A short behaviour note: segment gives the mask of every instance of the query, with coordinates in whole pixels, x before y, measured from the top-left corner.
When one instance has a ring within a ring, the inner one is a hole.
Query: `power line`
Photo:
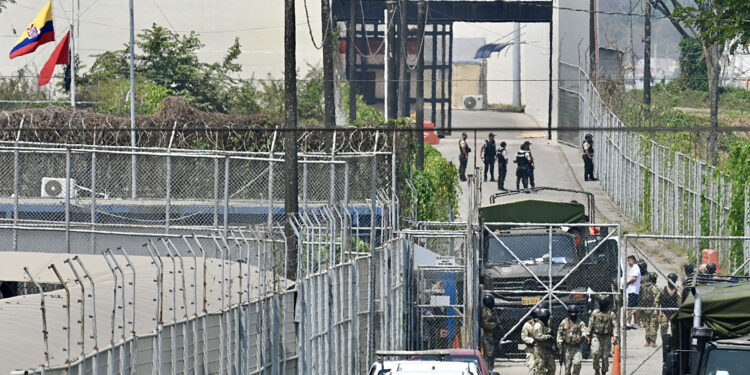
[[[716,128],[703,126],[670,127],[666,126],[658,127],[646,127],[642,126],[632,127],[585,127],[563,126],[536,129],[525,126],[452,126],[450,131],[475,131],[479,132],[520,131],[526,132],[533,131],[572,131],[633,133],[656,132],[676,133],[685,132],[701,132],[716,131],[724,133],[750,132],[750,125],[743,125],[736,126],[721,126]],[[413,133],[417,129],[392,126],[374,127],[328,127],[306,126],[289,129],[284,127],[262,128],[255,127],[208,126],[204,127],[179,128],[179,133],[198,133],[207,131],[251,133],[264,132],[283,132],[294,131],[327,132],[382,132]],[[10,132],[39,132],[48,131],[53,132],[74,133],[103,132],[110,133],[131,132],[130,127],[116,128],[81,128],[59,127],[36,127],[32,128],[10,127],[4,127],[1,131]],[[138,127],[137,131],[158,132],[173,132],[174,128],[171,123],[164,127]]]

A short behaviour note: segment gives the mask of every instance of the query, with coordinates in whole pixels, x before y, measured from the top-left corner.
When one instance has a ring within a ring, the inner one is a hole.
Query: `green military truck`
[[[597,228],[584,225],[569,225],[593,223],[594,217],[594,196],[584,191],[550,188],[534,188],[535,191],[552,190],[585,195],[585,205],[575,201],[564,202],[535,199],[523,199],[494,203],[501,198],[513,198],[514,192],[493,195],[490,205],[479,208],[479,217],[482,229],[483,252],[480,264],[480,282],[483,295],[493,295],[495,303],[494,311],[501,320],[501,331],[505,336],[500,349],[503,357],[522,357],[524,347],[520,338],[522,319],[534,305],[548,306],[547,302],[541,301],[551,280],[553,286],[562,281],[552,302],[550,323],[553,329],[567,316],[565,306],[582,305],[580,318],[587,322],[590,311],[591,296],[596,292],[611,292],[610,285],[617,285],[619,273],[618,258],[618,238],[614,236],[607,239],[607,227]]]
[[[749,277],[697,274],[686,280],[685,298],[671,322],[673,335],[665,335],[662,340],[668,344],[663,347],[664,355],[663,375],[730,375],[750,373],[750,282]]]

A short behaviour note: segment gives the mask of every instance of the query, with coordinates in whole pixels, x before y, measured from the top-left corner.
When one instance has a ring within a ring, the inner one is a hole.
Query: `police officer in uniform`
[[[532,310],[530,319],[525,322],[521,331],[521,339],[525,345],[526,361],[526,365],[532,375],[536,374],[536,368],[534,350],[534,326],[538,321],[537,317],[541,309],[537,308]]]
[[[584,141],[582,145],[583,153],[582,157],[584,162],[584,177],[585,181],[597,181],[598,179],[594,177],[594,162],[593,164],[594,150],[593,143],[594,143],[592,134],[586,134]]]
[[[517,179],[516,182],[516,190],[520,190],[519,182],[523,182],[524,189],[528,189],[529,176],[529,172],[531,168],[531,155],[529,151],[526,143],[524,143],[514,157],[514,161],[517,165],[516,174]]]
[[[485,168],[484,169],[484,181],[487,182],[487,175],[489,171],[491,177],[490,181],[493,182],[495,181],[494,174],[494,166],[495,160],[497,153],[497,149],[496,144],[494,138],[494,133],[489,133],[488,140],[486,140],[480,151],[480,155],[483,159]]]
[[[581,370],[582,356],[581,346],[584,340],[590,340],[588,329],[582,321],[578,319],[579,307],[574,305],[568,309],[568,317],[563,320],[558,327],[557,336],[557,346],[564,352],[565,375],[579,375]]]
[[[507,172],[508,154],[506,148],[506,142],[503,140],[500,144],[500,148],[497,152],[498,170],[498,189],[502,191],[506,191],[504,184]]]
[[[649,282],[642,287],[639,299],[639,306],[646,308],[660,306],[660,291],[656,284],[657,280],[657,277],[655,273],[649,273],[648,278]],[[644,346],[649,347],[657,347],[656,343],[656,339],[658,328],[658,310],[644,310],[641,315],[641,323],[645,330],[645,336],[646,342]]]
[[[555,343],[549,325],[550,311],[547,309],[541,309],[538,313],[538,320],[534,325],[533,331],[536,374],[541,375],[551,375],[555,373],[556,364],[552,346]]]
[[[494,365],[496,346],[499,340],[499,334],[500,323],[499,319],[493,311],[494,303],[494,298],[490,295],[486,295],[483,299],[481,326],[483,333],[481,343],[483,351],[483,356],[488,366],[492,369]]]
[[[535,187],[535,179],[534,175],[535,165],[535,161],[532,153],[531,152],[530,147],[531,143],[529,141],[525,141],[524,144],[526,148],[526,150],[530,158],[530,166],[528,174],[529,182],[530,187],[533,188]]]
[[[600,297],[599,302],[599,308],[593,311],[589,319],[589,331],[591,338],[591,350],[595,375],[605,375],[609,366],[609,356],[611,352],[611,344],[616,344],[618,336],[617,327],[617,318],[614,312],[610,310],[610,297]]]
[[[467,133],[462,133],[462,137],[459,141],[459,152],[460,150],[459,159],[459,172],[461,181],[468,181],[465,174],[468,162],[468,157],[471,150],[466,140],[467,138]]]
[[[667,284],[663,289],[660,296],[660,308],[677,308],[681,299],[681,295],[676,285],[678,277],[675,273],[671,273],[666,276],[672,282]],[[668,333],[670,326],[670,320],[675,315],[675,311],[662,310],[659,315],[658,320],[661,326],[661,334],[662,336]]]

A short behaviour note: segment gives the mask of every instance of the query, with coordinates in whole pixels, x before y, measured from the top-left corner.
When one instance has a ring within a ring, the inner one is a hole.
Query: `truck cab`
[[[724,375],[745,374],[750,371],[750,308],[750,278],[742,276],[728,275],[713,275],[709,276],[696,274],[686,280],[686,297],[672,321],[673,335],[665,335],[663,339],[669,344],[664,347],[664,356],[663,375]]]
[[[520,319],[540,303],[551,309],[550,325],[554,330],[567,314],[566,306],[581,305],[579,317],[586,322],[593,305],[592,295],[602,292],[611,292],[611,286],[617,284],[620,273],[618,259],[619,238],[612,236],[608,238],[607,228],[589,226],[594,217],[594,198],[590,193],[572,190],[544,188],[534,190],[562,190],[586,195],[587,205],[574,201],[565,202],[534,199],[513,200],[496,203],[498,199],[513,198],[512,193],[497,194],[490,199],[492,204],[479,208],[479,217],[483,228],[482,239],[483,243],[480,266],[480,282],[483,295],[491,295],[494,299],[494,311],[500,319],[502,332],[509,332],[501,346],[501,352],[508,357],[522,357],[523,345],[520,339]],[[546,295],[550,284],[560,291],[550,303],[541,301]],[[588,348],[584,346],[584,355],[588,354]]]

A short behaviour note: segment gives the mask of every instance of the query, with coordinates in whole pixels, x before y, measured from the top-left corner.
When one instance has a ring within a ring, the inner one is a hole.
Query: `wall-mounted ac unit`
[[[485,109],[485,107],[482,95],[467,95],[463,97],[463,104],[465,109],[474,110],[481,110]]]
[[[42,177],[41,193],[41,197],[46,198],[65,198],[67,189],[66,182],[66,178],[62,178]],[[76,198],[76,182],[73,178],[70,181],[71,192],[70,193],[70,198]]]

